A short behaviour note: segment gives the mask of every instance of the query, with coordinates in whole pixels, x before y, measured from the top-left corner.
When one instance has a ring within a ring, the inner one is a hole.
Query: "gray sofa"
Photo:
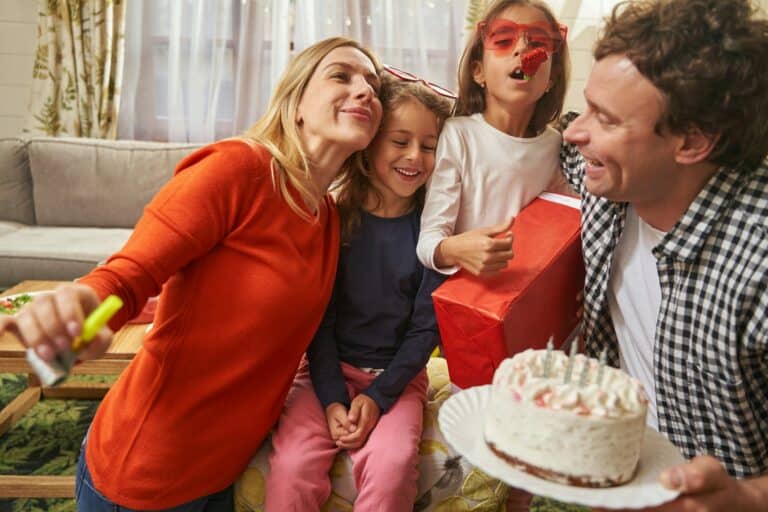
[[[194,144],[38,137],[29,139],[13,138],[0,139],[0,290],[26,279],[71,280],[86,273],[124,244],[145,206],[162,185],[170,178],[177,162],[198,147]]]

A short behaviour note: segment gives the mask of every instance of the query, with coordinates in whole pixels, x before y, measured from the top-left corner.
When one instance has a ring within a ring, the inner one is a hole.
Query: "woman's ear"
[[[681,164],[695,164],[706,160],[709,156],[720,138],[720,133],[706,133],[694,126],[688,129],[684,134],[680,136],[680,143],[677,149],[675,156],[676,161]]]

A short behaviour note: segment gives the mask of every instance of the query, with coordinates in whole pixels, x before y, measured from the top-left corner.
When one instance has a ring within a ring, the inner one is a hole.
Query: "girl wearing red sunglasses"
[[[559,170],[560,133],[548,125],[559,117],[562,110],[568,75],[568,53],[565,41],[567,29],[558,23],[548,6],[539,0],[497,0],[491,4],[465,47],[458,72],[459,90],[454,116],[447,121],[437,147],[437,163],[427,193],[417,254],[424,265],[449,275],[462,268],[476,275],[494,274],[504,268],[512,255],[511,221],[523,207],[545,190],[567,192],[567,188]]]

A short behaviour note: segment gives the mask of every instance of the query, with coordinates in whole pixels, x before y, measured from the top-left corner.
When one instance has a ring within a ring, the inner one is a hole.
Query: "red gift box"
[[[445,281],[432,295],[433,301],[451,381],[462,388],[491,383],[494,372],[504,358],[529,348],[544,348],[550,336],[554,337],[556,347],[561,346],[577,325],[578,293],[583,290],[584,272],[580,238],[580,214],[578,200],[552,194],[544,194],[527,205],[516,217],[513,227],[514,240],[513,244],[514,256],[505,270],[494,276],[481,278],[462,270]]]

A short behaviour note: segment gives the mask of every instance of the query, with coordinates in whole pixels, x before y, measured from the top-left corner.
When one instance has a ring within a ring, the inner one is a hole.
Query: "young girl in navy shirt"
[[[336,191],[342,227],[342,244],[333,296],[322,323],[297,374],[272,440],[274,451],[270,457],[271,470],[266,484],[266,511],[319,510],[332,491],[328,474],[338,450],[347,449],[352,460],[358,493],[354,508],[361,510],[411,510],[417,495],[417,458],[427,386],[426,363],[439,338],[431,294],[441,280],[440,275],[425,269],[417,259],[416,251],[425,183],[435,165],[435,149],[442,124],[451,109],[450,92],[398,69],[385,67],[381,96],[385,116],[380,130],[366,153],[365,162]]]

